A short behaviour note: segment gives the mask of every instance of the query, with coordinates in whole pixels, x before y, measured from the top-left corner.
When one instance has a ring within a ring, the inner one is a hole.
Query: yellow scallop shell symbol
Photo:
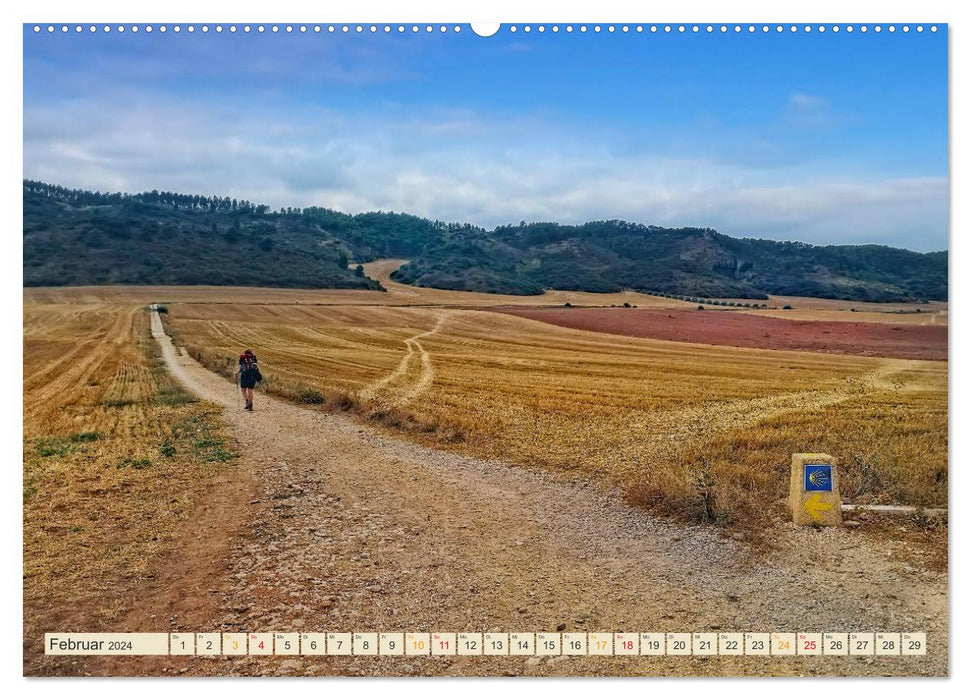
[[[815,471],[809,474],[809,482],[814,486],[821,486],[826,484],[828,480],[828,477],[826,473],[822,471]]]

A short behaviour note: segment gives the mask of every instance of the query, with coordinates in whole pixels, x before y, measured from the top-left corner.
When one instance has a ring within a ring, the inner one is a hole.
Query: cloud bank
[[[534,115],[484,115],[462,109],[404,113],[391,106],[375,112],[350,112],[270,101],[242,113],[234,106],[119,92],[110,100],[81,98],[56,102],[30,102],[25,106],[24,155],[26,177],[89,189],[133,192],[152,189],[226,195],[279,206],[325,206],[352,213],[376,209],[402,211],[449,221],[467,221],[488,227],[511,222],[549,220],[570,223],[616,218],[668,226],[710,226],[728,234],[820,243],[882,243],[924,251],[946,248],[947,184],[946,177],[872,176],[844,162],[747,162],[715,157],[701,147],[676,156],[663,147],[626,149],[623,135],[606,129],[585,128]],[[823,98],[796,93],[783,108],[783,116],[804,128],[820,128],[840,117]]]

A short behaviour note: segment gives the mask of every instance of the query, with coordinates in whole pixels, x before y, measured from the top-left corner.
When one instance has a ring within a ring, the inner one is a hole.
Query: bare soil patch
[[[884,323],[859,323],[789,320],[738,313],[693,310],[689,311],[617,308],[502,308],[497,311],[574,329],[654,339],[736,347],[790,350],[909,359],[947,360],[947,327],[934,325],[923,326],[910,324],[897,326]]]

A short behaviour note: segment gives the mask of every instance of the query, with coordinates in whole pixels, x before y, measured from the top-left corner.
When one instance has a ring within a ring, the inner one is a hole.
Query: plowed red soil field
[[[910,359],[947,360],[947,326],[894,325],[883,323],[859,323],[789,320],[728,311],[669,310],[615,308],[502,308],[493,310],[574,329],[655,339],[737,347],[806,351]]]

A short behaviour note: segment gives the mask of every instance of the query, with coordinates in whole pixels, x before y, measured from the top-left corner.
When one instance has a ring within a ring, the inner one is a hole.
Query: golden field
[[[251,346],[261,358],[266,390],[311,406],[346,410],[408,434],[412,439],[467,454],[545,470],[560,477],[602,480],[622,488],[628,499],[656,513],[691,519],[757,525],[781,514],[790,453],[798,451],[829,452],[840,461],[846,501],[940,506],[947,503],[947,363],[699,345],[578,331],[488,311],[488,307],[508,302],[508,297],[407,287],[387,278],[399,261],[381,261],[366,268],[388,288],[388,292],[172,288],[33,289],[25,291],[25,330],[78,322],[65,309],[130,309],[131,319],[139,318],[131,305],[158,301],[167,304],[166,324],[176,341],[212,369],[231,375],[238,352]],[[611,295],[556,292],[536,298],[513,298],[518,302],[623,304],[683,306],[681,302],[630,293]],[[803,300],[802,314],[851,314],[837,302]],[[867,304],[867,315],[901,316]]]
[[[877,309],[874,304],[851,307],[857,310],[852,312],[849,308],[820,308],[793,298],[792,309],[783,309],[781,305],[776,308],[743,310],[744,313],[794,320],[811,321],[833,321],[853,323],[881,323],[897,325],[907,325],[948,326],[947,307],[937,303],[921,307],[915,306],[892,305],[889,309]],[[850,302],[843,302],[849,306]]]
[[[385,259],[363,265],[366,275],[383,283],[386,291],[326,289],[315,290],[270,288],[200,286],[165,287],[153,286],[68,287],[30,288],[24,292],[32,301],[51,303],[101,303],[106,302],[147,304],[161,300],[173,303],[249,303],[258,298],[262,303],[304,306],[327,305],[357,305],[412,306],[420,305],[453,306],[473,305],[477,307],[511,305],[561,306],[568,302],[574,305],[621,305],[625,303],[642,306],[694,308],[692,304],[650,295],[627,291],[611,294],[551,290],[536,296],[520,296],[454,291],[415,287],[394,282],[389,275],[406,260]]]
[[[843,466],[844,497],[854,502],[894,502],[928,506],[946,504],[946,363],[716,347],[582,332],[477,309],[301,306],[245,304],[171,304],[167,323],[179,342],[209,367],[230,375],[235,354],[252,346],[261,358],[268,390],[302,402],[344,408],[405,431],[420,441],[566,476],[608,480],[622,487],[630,499],[653,511],[693,519],[761,523],[782,510],[776,502],[786,494],[789,455],[797,451],[830,452]]]
[[[131,605],[130,588],[154,576],[152,565],[171,547],[179,529],[215,474],[231,468],[233,455],[224,438],[217,409],[191,397],[172,381],[156,355],[156,346],[149,333],[149,314],[139,304],[101,302],[51,304],[34,302],[25,294],[24,317],[24,383],[23,488],[25,641],[53,629],[96,631],[117,622]]]

